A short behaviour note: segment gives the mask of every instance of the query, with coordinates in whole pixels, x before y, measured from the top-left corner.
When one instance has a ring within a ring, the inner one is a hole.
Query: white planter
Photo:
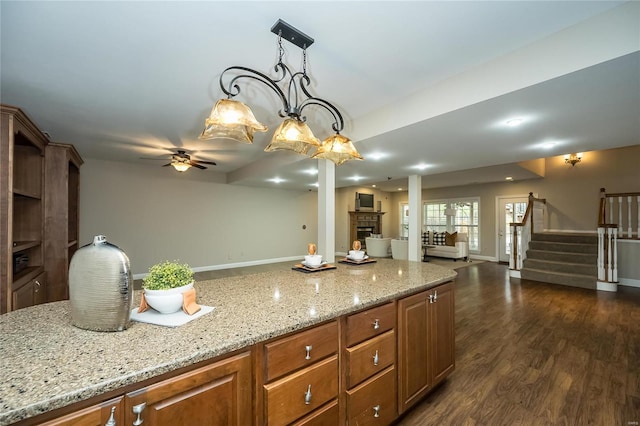
[[[181,287],[163,290],[149,290],[145,289],[144,292],[145,298],[149,306],[161,313],[166,314],[174,313],[180,310],[183,304],[183,295],[182,293],[192,288],[194,284],[193,282],[189,284]]]

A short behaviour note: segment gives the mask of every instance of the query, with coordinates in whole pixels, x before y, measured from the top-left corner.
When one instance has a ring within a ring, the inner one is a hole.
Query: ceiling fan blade
[[[163,167],[171,166],[171,163],[169,163],[162,166]]]
[[[194,162],[202,164],[217,165],[215,162],[210,161],[196,160],[192,160],[192,162]]]
[[[172,157],[163,156],[161,157],[154,158],[148,157],[139,157],[139,159],[148,160],[166,160],[171,158]]]
[[[200,165],[192,161],[190,164],[191,164],[191,166],[201,169],[207,169],[207,167],[203,166]]]

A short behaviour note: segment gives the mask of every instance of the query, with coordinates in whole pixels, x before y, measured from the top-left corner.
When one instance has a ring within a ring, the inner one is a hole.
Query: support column
[[[330,263],[335,262],[335,164],[328,160],[319,159],[318,162],[318,181],[319,185],[318,192],[318,253],[322,255],[324,260]]]
[[[409,220],[408,243],[408,259],[411,261],[422,261],[422,245],[421,241],[422,227],[422,191],[421,176],[417,175],[412,175],[408,177]]]

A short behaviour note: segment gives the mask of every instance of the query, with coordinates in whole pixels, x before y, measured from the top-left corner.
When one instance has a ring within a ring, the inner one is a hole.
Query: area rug
[[[483,260],[472,260],[469,262],[462,260],[453,261],[452,259],[439,258],[429,257],[428,259],[429,263],[444,267],[451,269],[456,269],[479,264],[486,262]]]

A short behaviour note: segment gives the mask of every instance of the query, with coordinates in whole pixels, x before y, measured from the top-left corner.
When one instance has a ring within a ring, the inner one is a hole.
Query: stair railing
[[[614,283],[618,282],[617,273],[617,239],[640,239],[640,192],[616,193],[607,194],[605,188],[600,188],[600,200],[598,220],[598,281]],[[632,214],[634,203],[636,207],[636,215]],[[617,224],[613,222],[617,215]]]
[[[534,197],[532,192],[529,193],[527,208],[521,222],[509,223],[510,231],[509,235],[512,254],[509,259],[509,269],[518,271],[522,268],[523,262],[526,258],[526,250],[534,232],[540,232],[544,230],[544,216],[546,200]]]

